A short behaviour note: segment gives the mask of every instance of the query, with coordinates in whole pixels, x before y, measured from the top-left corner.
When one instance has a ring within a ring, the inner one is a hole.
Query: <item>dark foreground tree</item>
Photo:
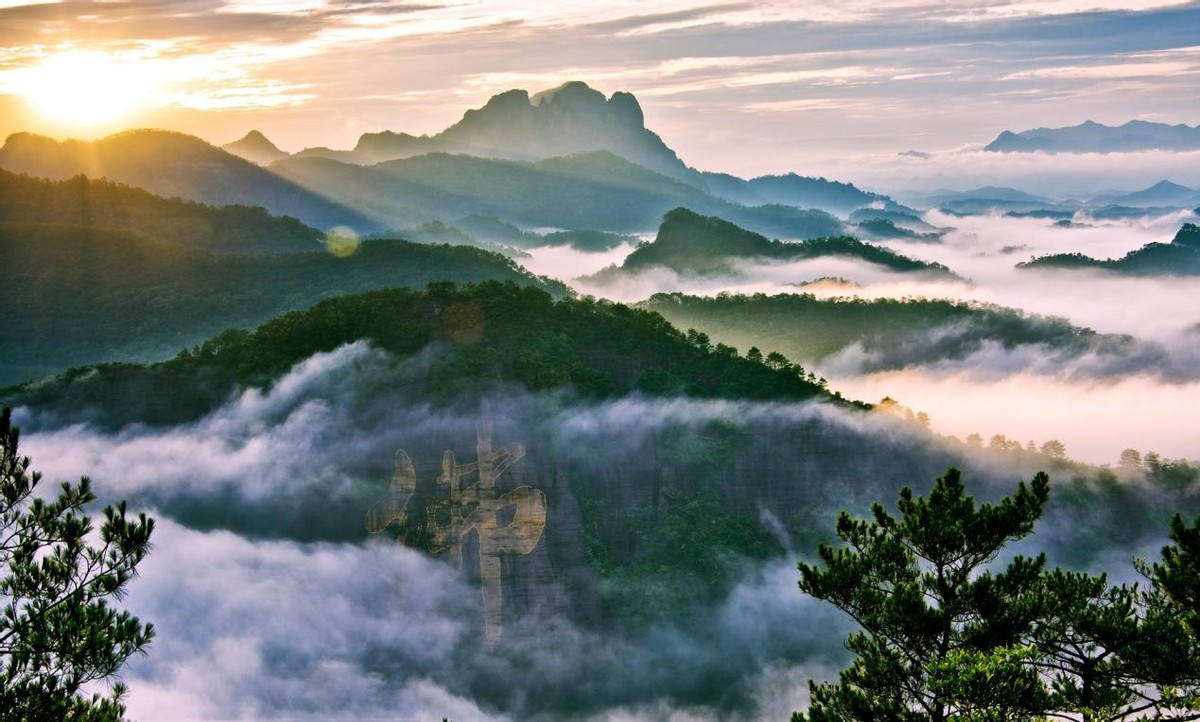
[[[1200,516],[1189,526],[1178,513],[1170,524],[1170,545],[1163,548],[1161,562],[1140,567],[1150,583],[1144,598],[1142,632],[1136,654],[1141,679],[1154,682],[1150,692],[1144,685],[1137,691],[1147,715],[1162,719],[1189,720],[1200,719]]]
[[[871,519],[854,519],[844,512],[838,518],[837,533],[845,547],[820,546],[818,553],[824,568],[801,562],[800,589],[847,612],[863,629],[849,636],[847,646],[856,656],[852,666],[841,673],[838,684],[810,683],[812,702],[807,716],[797,713],[792,720],[886,720],[943,722],[948,719],[997,720],[1026,719],[1045,707],[1045,692],[1028,660],[1032,652],[1022,644],[1034,622],[1039,607],[1035,590],[1046,559],[1016,557],[997,574],[987,568],[1005,544],[1030,534],[1049,495],[1049,479],[1041,472],[998,504],[977,504],[965,491],[958,469],[950,469],[935,485],[927,498],[918,497],[907,487],[900,492],[898,520],[877,503]]]
[[[801,563],[801,589],[844,610],[863,627],[846,641],[856,658],[836,684],[810,684],[813,699],[808,715],[795,714],[792,720],[920,720],[986,722],[1039,719],[1078,722],[1117,722],[1137,719],[1200,720],[1200,518],[1189,527],[1177,514],[1160,563],[1136,563],[1149,584],[1109,586],[1106,576],[1044,569],[1044,559],[1015,558],[997,575],[987,568],[1005,542],[1028,535],[1048,496],[1048,483],[1043,473],[998,505],[975,506],[954,469],[936,483],[927,500],[901,491],[898,521],[876,504],[873,520],[854,520],[844,513],[838,519],[838,535],[848,546],[836,550],[826,545],[818,550],[825,569]]]
[[[9,409],[0,412],[0,584],[0,720],[120,720],[125,712],[120,700],[125,687],[115,683],[108,694],[95,693],[89,685],[112,678],[128,657],[144,649],[153,635],[153,627],[109,606],[109,600],[121,598],[139,563],[149,551],[153,521],[143,515],[127,520],[124,503],[103,509],[104,520],[96,535],[83,507],[95,499],[86,476],[76,485],[63,482],[56,498],[38,496],[39,473],[29,471],[29,459],[17,455],[18,430],[11,425]]]
[[[1108,586],[1106,577],[1057,570],[1044,574],[1041,583],[1042,607],[1029,641],[1033,660],[1050,694],[1045,714],[1048,718],[1086,722],[1114,722],[1139,719],[1200,720],[1200,518],[1189,528],[1178,514],[1170,526],[1171,545],[1163,548],[1161,564],[1137,564],[1149,582],[1145,590],[1136,585]]]

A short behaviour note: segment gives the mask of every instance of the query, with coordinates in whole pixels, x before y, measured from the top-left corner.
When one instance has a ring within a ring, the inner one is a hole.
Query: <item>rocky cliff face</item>
[[[660,137],[645,127],[644,115],[636,98],[629,93],[618,92],[607,98],[581,81],[573,81],[556,88],[531,95],[525,90],[515,89],[494,96],[481,108],[468,110],[460,121],[434,136],[417,136],[389,131],[363,134],[352,153],[311,148],[299,155],[320,156],[371,164],[429,153],[440,152],[516,160],[534,160],[604,150],[675,179],[695,181],[699,174],[687,167]]]
[[[498,421],[497,443],[520,440],[527,454],[496,480],[498,493],[526,486],[546,494],[545,529],[532,553],[501,555],[504,634],[521,634],[540,620],[567,619],[587,627],[624,625],[629,609],[612,609],[612,586],[630,582],[627,570],[658,564],[647,544],[656,526],[670,524],[673,500],[694,498],[713,491],[720,501],[710,522],[718,529],[724,519],[744,519],[775,552],[815,548],[815,540],[831,538],[837,511],[847,508],[864,514],[872,501],[893,499],[902,485],[924,486],[951,465],[964,465],[961,455],[939,448],[923,430],[874,415],[831,413],[818,406],[771,410],[754,419],[737,418],[737,409],[704,402],[632,402],[639,422],[597,424],[573,417],[566,428],[530,418]],[[408,446],[418,469],[419,491],[413,498],[403,542],[423,549],[430,534],[425,509],[446,495],[446,489],[432,483],[437,473],[432,464],[446,439],[470,439],[465,426],[440,441],[430,436]],[[481,545],[475,531],[466,533],[461,570],[447,570],[482,588]],[[972,480],[985,495],[991,476],[978,473]],[[711,539],[712,549],[702,553],[724,558],[720,539]],[[470,450],[459,442],[458,463],[474,460]],[[503,527],[512,520],[500,515],[496,524]],[[704,603],[703,590],[690,603]],[[996,479],[1004,489],[1013,478]],[[717,599],[721,582],[711,580]],[[652,577],[638,583],[655,585]]]

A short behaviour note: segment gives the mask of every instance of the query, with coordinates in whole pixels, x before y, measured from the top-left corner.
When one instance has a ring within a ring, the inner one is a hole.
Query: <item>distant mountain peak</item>
[[[430,139],[454,151],[460,149],[468,153],[525,160],[604,150],[656,171],[678,179],[690,176],[691,172],[659,137],[645,127],[643,111],[634,95],[619,91],[608,97],[581,81],[571,81],[530,96],[526,90],[510,90],[492,97],[482,108],[467,111],[462,120]]]
[[[644,114],[637,99],[629,92],[615,92],[609,97],[582,81],[574,80],[532,95],[525,89],[513,89],[493,95],[484,105],[466,111],[460,120],[437,134],[420,137],[391,131],[364,134],[353,151],[305,150],[298,155],[327,157],[359,163],[372,164],[438,152],[513,160],[534,161],[595,151],[607,151],[636,164],[678,180],[696,183],[699,174],[687,167],[659,136],[646,128]]]
[[[1181,151],[1200,150],[1200,124],[1193,128],[1183,124],[1172,125],[1144,120],[1131,120],[1118,127],[1108,126],[1092,120],[1087,120],[1075,126],[1058,128],[1039,128],[1018,132],[1004,131],[983,149],[992,152],[1102,153],[1133,152],[1150,150]]]
[[[1112,205],[1145,208],[1154,207],[1181,207],[1190,206],[1200,199],[1200,190],[1187,187],[1164,179],[1150,187],[1139,191],[1122,194],[1106,194],[1092,198],[1090,204],[1094,206]]]
[[[1179,184],[1164,179],[1151,186],[1149,190],[1164,191],[1187,191],[1194,192],[1193,190]]]
[[[250,131],[240,139],[224,145],[221,149],[260,165],[267,165],[275,161],[289,156],[289,154],[281,150],[274,144],[260,131],[256,129]]]
[[[539,92],[528,99],[530,104],[536,107],[555,102],[575,103],[580,102],[607,102],[605,96],[600,92],[590,87],[586,82],[576,80],[566,82],[559,86]]]

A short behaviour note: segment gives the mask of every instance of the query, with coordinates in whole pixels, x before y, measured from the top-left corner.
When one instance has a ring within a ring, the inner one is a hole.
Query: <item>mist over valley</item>
[[[57,20],[35,3],[0,6],[13,46],[0,73],[0,398],[3,416],[4,514],[41,513],[65,480],[90,479],[85,509],[100,528],[106,504],[155,521],[135,575],[88,588],[155,628],[151,639],[74,688],[40,688],[53,704],[120,705],[111,720],[675,720],[860,719],[846,696],[862,693],[883,718],[966,720],[972,713],[1091,720],[1070,679],[1054,681],[1047,637],[1111,608],[1133,632],[1078,644],[1113,665],[1110,719],[1165,718],[1197,709],[1200,615],[1185,595],[1200,511],[1200,175],[1190,87],[1200,71],[1195,3],[1109,3],[1084,11],[1038,0],[990,9],[883,4],[742,6],[676,1],[653,7],[413,6],[390,3],[194,3],[185,8],[63,5]],[[0,603],[39,619],[23,550],[3,542]],[[903,642],[918,620],[945,625],[945,651],[926,669]],[[0,700],[36,697],[9,672],[40,658],[7,648],[0,625]],[[111,100],[111,116],[62,108],[35,88],[83,98],[82,78]],[[871,686],[879,649],[904,656],[894,694]],[[11,451],[17,440],[43,484],[32,494]],[[940,548],[989,542],[938,567]],[[1011,676],[981,685],[970,676],[998,669]],[[872,637],[880,608],[895,634]]]

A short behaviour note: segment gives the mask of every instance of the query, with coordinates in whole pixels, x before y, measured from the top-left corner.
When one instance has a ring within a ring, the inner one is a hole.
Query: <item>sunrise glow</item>
[[[43,117],[56,123],[84,128],[89,128],[128,119],[140,109],[152,106],[155,87],[151,73],[145,63],[122,59],[97,51],[72,50],[51,56],[24,71],[15,84],[17,93]]]

